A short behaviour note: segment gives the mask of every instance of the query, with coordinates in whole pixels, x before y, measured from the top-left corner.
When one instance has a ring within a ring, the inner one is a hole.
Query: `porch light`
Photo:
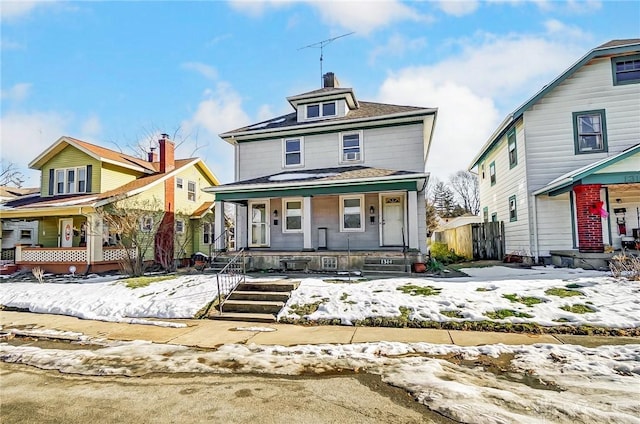
[[[273,213],[273,217],[276,218],[278,218],[278,210],[276,209],[274,209]]]
[[[373,205],[371,205],[369,209],[369,211],[370,215],[374,215],[375,213],[375,209]]]

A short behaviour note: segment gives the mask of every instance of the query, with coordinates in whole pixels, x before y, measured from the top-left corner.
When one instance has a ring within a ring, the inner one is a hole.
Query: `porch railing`
[[[209,261],[211,262],[222,252],[226,250],[225,242],[227,235],[227,230],[224,230],[221,234],[217,236],[209,246]]]
[[[34,247],[21,247],[18,260],[21,262],[39,262],[50,263],[79,262],[87,262],[87,247],[54,248]],[[105,247],[103,250],[103,261],[108,262],[113,262],[123,260],[129,257],[135,257],[137,252],[135,248],[130,249],[114,248]]]
[[[246,271],[245,266],[245,253],[243,248],[234,255],[233,257],[222,270],[216,274],[218,294],[218,310],[221,315],[223,311],[223,305],[239,284],[245,282],[245,275]]]
[[[2,248],[1,251],[0,261],[7,262],[15,263],[15,247],[11,247],[13,248]]]

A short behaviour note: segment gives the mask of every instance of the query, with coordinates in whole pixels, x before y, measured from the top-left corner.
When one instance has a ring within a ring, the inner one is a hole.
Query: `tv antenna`
[[[323,49],[325,46],[338,39],[354,34],[356,32],[352,32],[331,38],[315,43],[299,48],[298,50],[309,48],[320,48],[320,68],[321,88],[323,85]]]

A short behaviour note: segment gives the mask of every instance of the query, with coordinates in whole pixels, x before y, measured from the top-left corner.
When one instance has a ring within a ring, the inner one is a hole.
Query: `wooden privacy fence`
[[[487,222],[471,224],[473,252],[473,256],[474,260],[484,259],[501,260],[504,258],[505,247],[504,246],[504,224],[501,220],[500,222]]]

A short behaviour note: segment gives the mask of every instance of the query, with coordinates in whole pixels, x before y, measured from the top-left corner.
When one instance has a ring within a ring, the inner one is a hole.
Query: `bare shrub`
[[[613,256],[609,264],[609,267],[613,276],[617,278],[624,277],[630,280],[640,281],[640,257],[632,255],[628,255],[624,252]]]
[[[32,269],[32,273],[39,283],[43,283],[44,281],[44,274],[45,272],[43,268],[39,267],[35,267]]]

